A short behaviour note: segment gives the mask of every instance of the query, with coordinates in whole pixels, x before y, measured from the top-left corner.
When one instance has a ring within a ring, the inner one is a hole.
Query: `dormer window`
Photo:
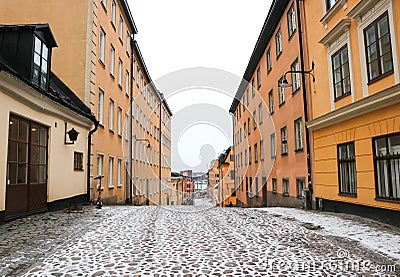
[[[32,76],[32,82],[38,86],[43,89],[47,89],[48,75],[48,66],[49,50],[47,46],[36,36],[35,35],[34,46],[34,58]]]

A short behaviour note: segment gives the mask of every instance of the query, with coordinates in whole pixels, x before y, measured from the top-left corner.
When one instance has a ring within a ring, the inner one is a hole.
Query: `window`
[[[292,83],[292,92],[295,92],[300,89],[300,74],[298,73],[291,73]],[[299,71],[299,67],[298,60],[297,58],[292,64],[291,67],[291,71]]]
[[[129,57],[130,53],[130,36],[128,32],[126,34],[126,51]],[[135,69],[135,64],[133,67],[134,71]]]
[[[123,21],[124,23],[122,16],[120,16],[119,27],[119,38],[121,41],[122,43],[123,39]]]
[[[297,178],[296,181],[296,186],[297,198],[302,198],[302,192],[305,188],[305,179],[303,178]]]
[[[279,105],[283,105],[285,102],[285,91],[284,87],[279,86],[280,83],[282,83],[283,77],[279,79],[278,84],[279,101]]]
[[[272,178],[272,192],[275,194],[277,194],[277,179],[276,178]]]
[[[126,95],[129,95],[129,74],[128,70],[126,70],[125,85],[125,89]]]
[[[121,59],[119,57],[118,66],[118,84],[122,89],[122,70],[123,64]]]
[[[254,159],[255,163],[258,163],[258,147],[257,143],[255,144],[254,145]]]
[[[250,146],[249,148],[249,152],[248,150],[249,154],[249,164],[253,163],[252,162],[252,151]]]
[[[115,64],[114,66],[115,54],[115,50],[112,44],[110,46],[110,73],[113,77],[114,75],[114,70]]]
[[[246,93],[246,106],[249,106],[249,88],[247,88]]]
[[[393,72],[393,66],[390,34],[388,16],[387,12],[380,17],[366,28],[365,28],[364,32],[366,51],[367,64],[368,76],[368,80],[371,81],[388,74]]]
[[[117,164],[117,186],[120,187],[122,186],[121,178],[122,166],[122,160],[120,159],[118,159]]]
[[[100,30],[100,40],[99,44],[100,50],[100,60],[104,65],[105,61],[105,47],[106,35],[103,29],[101,27]]]
[[[250,119],[249,117],[247,121],[248,127],[248,135],[250,135],[251,130],[250,123]]]
[[[260,142],[260,160],[263,161],[264,161],[264,142],[262,139]]]
[[[102,176],[103,174],[103,155],[99,154],[97,156],[97,176]],[[97,180],[97,186],[99,186],[99,184],[100,180],[98,178]]]
[[[269,107],[270,114],[272,114],[274,111],[274,99],[273,90],[272,90],[268,93]]]
[[[279,29],[276,34],[275,36],[276,48],[276,53],[277,59],[278,59],[282,52],[282,40],[281,29]]]
[[[113,126],[113,122],[114,106],[114,101],[110,99],[109,112],[109,127],[110,131],[113,131],[114,127]]]
[[[333,7],[338,0],[326,0],[326,9],[327,11]]]
[[[252,94],[252,98],[254,98],[255,94],[255,88],[254,77],[251,82],[251,88]]]
[[[295,32],[296,30],[296,17],[295,13],[294,4],[292,4],[288,11],[287,16],[288,26],[288,30],[289,38],[291,38]]]
[[[108,174],[108,186],[109,188],[113,188],[114,187],[113,182],[113,167],[114,159],[113,157],[109,157],[109,161]]]
[[[274,159],[276,156],[276,144],[275,133],[274,133],[270,135],[270,139],[271,153],[271,159]]]
[[[269,47],[266,53],[267,68],[268,74],[272,69],[272,64],[271,51]]]
[[[350,78],[349,61],[347,45],[344,46],[332,56],[333,83],[335,100],[339,99],[344,96],[349,95],[351,92]]]
[[[119,106],[118,108],[117,119],[117,132],[119,136],[122,136],[122,110]]]
[[[374,139],[374,153],[375,173],[376,193],[376,197],[380,199],[400,201],[400,134],[396,134],[388,136]]]
[[[260,67],[258,67],[257,72],[257,87],[260,88],[261,86],[261,71]]]
[[[38,86],[43,89],[47,89],[48,77],[48,69],[49,50],[47,46],[37,37],[35,35],[34,58],[33,63],[32,82]]]
[[[300,118],[294,121],[295,131],[295,151],[302,151],[304,146],[303,145],[303,133],[302,122],[302,118]]]
[[[338,145],[338,164],[339,186],[339,194],[349,195],[353,195],[353,196],[357,195],[356,178],[356,168],[355,151],[354,142]]]
[[[262,107],[262,103],[260,103],[258,107],[258,120],[260,125],[263,121],[263,114]]]
[[[289,179],[283,178],[282,180],[283,196],[287,196],[288,198],[289,194]]]
[[[258,186],[258,177],[255,177],[255,192],[254,193],[257,197],[259,189]]]
[[[115,28],[116,12],[116,2],[113,0],[112,0],[111,11],[111,22],[114,28]]]
[[[104,99],[104,92],[100,89],[99,88],[98,97],[98,109],[97,118],[99,122],[99,124],[103,125],[103,117]]]
[[[77,171],[83,171],[83,153],[78,152],[74,152],[74,170]]]
[[[256,119],[257,121],[256,111],[255,109],[253,112],[253,127],[255,130],[257,126],[257,122]]]
[[[124,133],[125,131],[125,140],[128,141],[129,139],[129,117],[127,113],[125,116],[125,125],[124,123],[125,128]]]
[[[288,151],[287,138],[287,131],[286,126],[282,128],[281,129],[281,155],[287,155]]]

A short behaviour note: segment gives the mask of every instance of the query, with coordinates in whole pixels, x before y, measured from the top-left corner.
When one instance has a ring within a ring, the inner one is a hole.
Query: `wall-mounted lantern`
[[[64,143],[66,145],[70,145],[74,144],[78,137],[79,133],[78,131],[73,128],[67,132],[67,123],[65,123]],[[68,136],[69,142],[67,142],[67,134]]]

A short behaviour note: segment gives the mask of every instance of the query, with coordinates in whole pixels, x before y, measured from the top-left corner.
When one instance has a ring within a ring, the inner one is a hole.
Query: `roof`
[[[263,25],[262,29],[255,46],[244,74],[241,83],[240,83],[234,99],[228,112],[234,113],[237,107],[244,92],[248,86],[253,75],[262,57],[267,46],[275,32],[275,30],[279,23],[290,0],[274,0],[269,11],[266,19]]]
[[[134,39],[133,46],[134,50],[137,54],[141,67],[149,83],[148,85],[150,85],[153,90],[160,101],[163,103],[170,115],[171,116],[172,116],[172,112],[164,97],[163,93],[161,93],[155,85],[152,79],[148,70],[141,52],[137,41],[135,40]]]
[[[25,78],[17,72],[10,67],[5,61],[0,58],[0,71],[4,70],[5,71],[11,74],[47,98],[82,116],[94,121],[96,120],[95,116],[91,114],[90,110],[62,81],[52,72],[50,72],[49,80],[49,90],[47,91],[35,85],[29,80]]]
[[[47,24],[35,24],[5,25],[0,25],[0,32],[14,32],[22,30],[22,31],[26,30],[27,31],[39,32],[43,35],[48,47],[56,47],[58,46],[50,28],[49,24],[45,23]]]
[[[137,34],[138,32],[137,28],[132,16],[129,6],[127,2],[127,0],[121,0],[121,2],[122,8],[128,20],[128,22],[133,31],[134,34]]]
[[[228,157],[231,150],[231,147],[227,148],[224,152],[219,155],[218,160],[218,166],[220,166],[224,164],[227,158]]]

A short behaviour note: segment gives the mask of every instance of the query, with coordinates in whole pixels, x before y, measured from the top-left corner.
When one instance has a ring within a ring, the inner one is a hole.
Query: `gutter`
[[[88,150],[87,169],[87,201],[89,204],[91,200],[90,196],[90,192],[91,174],[91,169],[90,171],[91,163],[91,150],[92,140],[92,136],[98,129],[99,121],[94,117],[89,118],[91,119],[94,124],[94,129],[90,130],[88,136]]]
[[[311,153],[310,148],[311,143],[310,142],[310,131],[307,124],[305,124],[306,147],[307,161],[307,179],[308,187],[307,187],[310,192],[312,200],[313,189],[312,176]],[[302,23],[302,18],[300,12],[300,0],[296,0],[297,10],[296,8],[298,23],[299,49],[300,53],[300,57],[301,71],[305,72],[304,63],[304,56],[302,26],[301,21]],[[309,112],[307,97],[307,91],[306,84],[305,75],[303,72],[302,77],[302,84],[303,82],[302,90],[304,114],[304,122],[306,123],[309,121],[308,110]]]
[[[129,173],[130,177],[129,184],[129,188],[130,189],[126,190],[129,194],[130,195],[126,195],[126,204],[131,204],[133,203],[132,199],[133,185],[133,168],[132,164],[133,148],[132,144],[133,132],[133,119],[132,121],[133,113],[133,94],[134,80],[133,82],[134,66],[133,62],[134,58],[134,36],[135,32],[134,31],[131,35],[131,42],[130,40],[131,48],[131,55],[130,76],[130,103],[129,124],[129,136],[130,136],[128,141],[129,143]]]

